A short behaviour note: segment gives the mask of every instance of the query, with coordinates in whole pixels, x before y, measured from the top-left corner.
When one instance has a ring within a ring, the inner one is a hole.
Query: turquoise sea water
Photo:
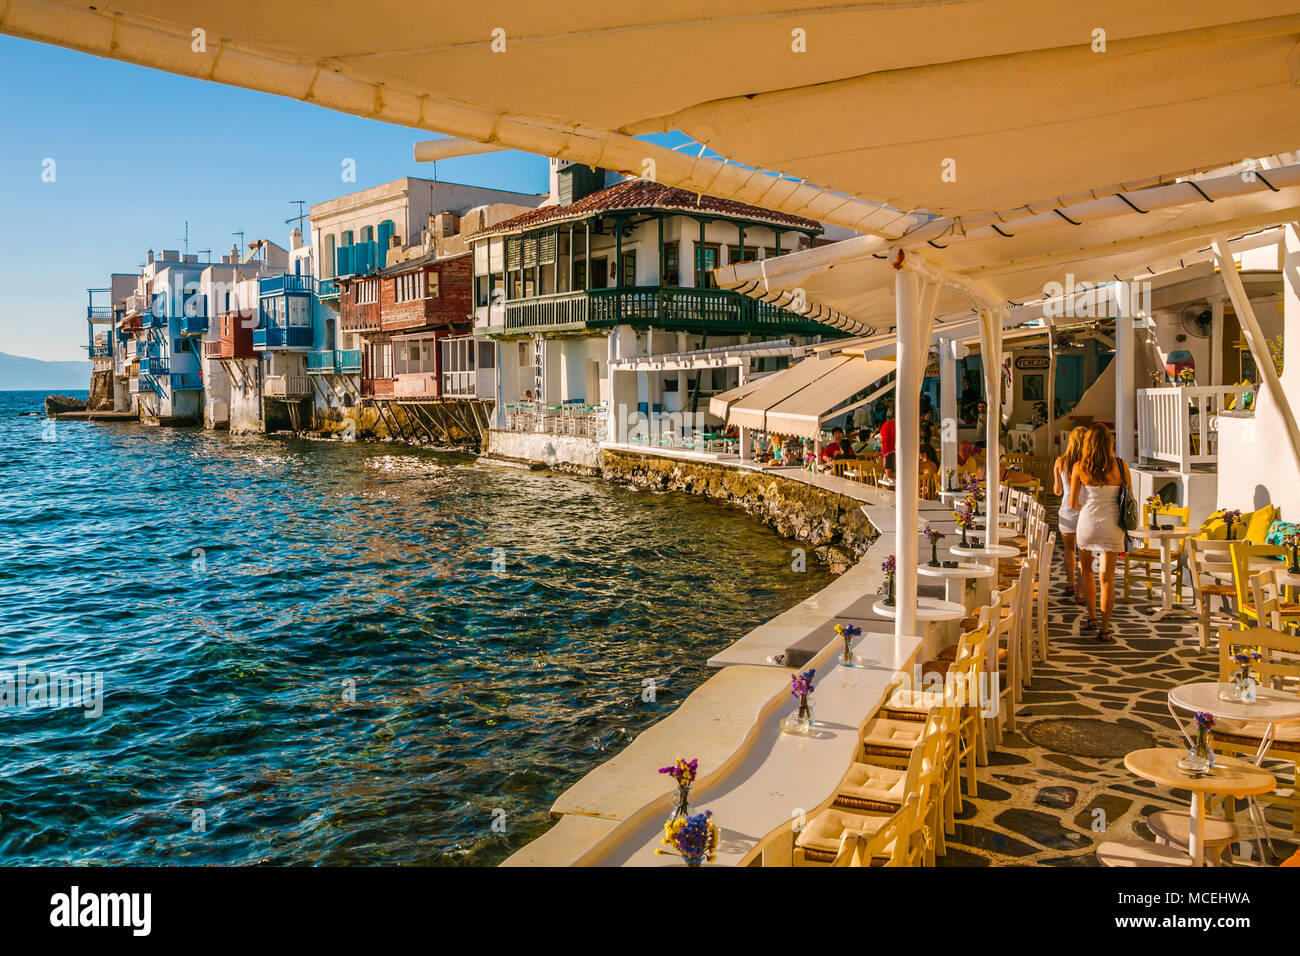
[[[472,458],[393,446],[299,441],[120,425],[44,421],[41,393],[0,392],[0,690],[25,667],[27,699],[0,704],[0,864],[496,863],[548,827],[547,809],[559,793],[676,705],[709,674],[706,657],[830,581],[814,561],[805,574],[791,571],[791,543],[731,507],[687,495],[633,493],[601,481],[477,465]],[[61,675],[63,694],[39,695],[42,675]],[[655,682],[655,701],[642,700],[647,680]]]

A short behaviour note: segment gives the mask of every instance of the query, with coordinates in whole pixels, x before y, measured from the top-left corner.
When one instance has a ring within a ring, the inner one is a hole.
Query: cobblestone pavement
[[[1133,587],[1131,603],[1117,603],[1112,621],[1115,643],[1100,644],[1092,631],[1080,631],[1086,613],[1061,592],[1065,585],[1059,546],[1049,602],[1049,659],[1035,664],[1031,686],[1026,688],[1017,712],[1017,734],[1005,734],[1001,751],[989,753],[989,766],[979,768],[979,797],[967,800],[941,866],[1027,865],[1096,866],[1095,845],[1108,839],[1153,838],[1143,819],[1154,810],[1186,809],[1191,795],[1138,778],[1125,769],[1122,757],[1134,748],[1185,745],[1166,706],[1167,690],[1178,683],[1216,678],[1217,640],[1205,654],[1199,651],[1196,620],[1191,613],[1174,613],[1159,623],[1150,619],[1160,600],[1146,601],[1143,587]],[[1291,831],[1290,809],[1275,806],[1266,810],[1275,850],[1284,857],[1295,851],[1300,835]],[[1257,862],[1253,829],[1243,803],[1237,813],[1238,826],[1249,846],[1234,848]],[[1291,789],[1290,769],[1279,775],[1283,788]],[[1184,590],[1184,607],[1191,607],[1191,594]]]

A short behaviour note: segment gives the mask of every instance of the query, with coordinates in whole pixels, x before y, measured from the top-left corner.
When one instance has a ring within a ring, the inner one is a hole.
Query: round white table
[[[945,646],[955,642],[955,637],[951,633],[951,622],[956,622],[967,616],[968,612],[963,604],[929,597],[917,597],[916,622],[926,625],[922,648],[923,660],[930,660]],[[884,605],[883,598],[874,603],[873,611],[882,617],[892,619],[897,617],[897,605]]]
[[[940,499],[947,504],[954,506],[967,497],[969,493],[964,490],[940,490],[939,495]]]
[[[932,566],[927,563],[920,564],[917,569],[918,575],[945,579],[945,597],[948,602],[963,605],[968,612],[983,604],[987,604],[990,590],[989,580],[997,573],[992,566],[971,562],[958,562],[955,567]],[[976,584],[975,592],[969,601],[966,596],[967,580],[974,580]]]
[[[1274,738],[1277,723],[1300,720],[1300,695],[1261,686],[1257,688],[1257,700],[1252,703],[1222,699],[1219,694],[1230,690],[1231,683],[1206,681],[1181,684],[1168,692],[1168,706],[1190,749],[1195,743],[1178,717],[1177,709],[1192,713],[1207,712],[1226,720],[1265,722],[1266,726],[1254,759],[1254,766],[1260,766]],[[1252,796],[1249,800],[1250,813],[1255,824],[1261,859],[1264,859],[1262,843],[1257,835],[1263,833],[1272,849],[1262,811]]]
[[[1185,525],[1154,530],[1147,528],[1137,529],[1127,532],[1129,539],[1150,539],[1159,541],[1161,557],[1161,577],[1163,592],[1161,610],[1152,615],[1152,620],[1158,620],[1173,610],[1172,599],[1172,580],[1170,564],[1172,542],[1188,536],[1191,531]]]
[[[964,547],[958,544],[949,548],[951,554],[960,558],[970,558],[981,563],[985,563],[991,568],[996,569],[998,560],[1005,558],[1014,558],[1020,556],[1020,549],[1014,546],[997,544],[991,546],[983,545]]]

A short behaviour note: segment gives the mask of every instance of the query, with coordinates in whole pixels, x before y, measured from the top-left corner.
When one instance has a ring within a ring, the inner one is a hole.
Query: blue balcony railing
[[[88,347],[89,357],[93,359],[100,358],[111,358],[113,354],[111,345],[105,343],[103,344],[93,344]]]
[[[308,374],[332,374],[335,370],[335,357],[336,353],[332,350],[310,352],[306,357]]]
[[[194,391],[203,389],[202,381],[198,373],[172,373],[170,376],[170,383],[172,391]]]
[[[139,371],[141,375],[166,375],[169,371],[169,363],[168,359],[155,356],[141,356],[139,363]]]
[[[179,331],[181,335],[205,335],[208,329],[208,320],[206,315],[184,315],[179,321]]]
[[[280,326],[271,326],[253,330],[253,349],[298,348],[312,348],[314,333],[312,328],[308,326],[292,326],[287,328]]]
[[[279,293],[316,293],[316,279],[310,275],[285,274],[262,279],[259,282],[259,295],[265,295]]]
[[[111,320],[113,317],[113,310],[111,306],[91,306],[87,308],[87,320]]]
[[[332,300],[338,298],[340,291],[336,279],[331,278],[321,280],[318,284],[318,294],[319,298]]]
[[[168,322],[167,318],[159,309],[155,308],[154,310],[144,313],[141,317],[141,327],[144,329],[162,329],[167,328]]]
[[[361,369],[361,350],[336,350],[335,355],[335,370],[341,374],[359,374]]]

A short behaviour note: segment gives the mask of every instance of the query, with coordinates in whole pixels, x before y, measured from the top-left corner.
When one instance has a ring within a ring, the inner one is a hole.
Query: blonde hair
[[[1082,456],[1082,450],[1085,438],[1089,430],[1087,426],[1080,425],[1072,429],[1068,437],[1066,447],[1061,456],[1061,462],[1067,475],[1072,471],[1074,465],[1078,463]]]
[[[1102,483],[1115,463],[1112,437],[1108,429],[1099,422],[1088,427],[1082,443],[1079,465],[1083,475],[1096,483]]]

